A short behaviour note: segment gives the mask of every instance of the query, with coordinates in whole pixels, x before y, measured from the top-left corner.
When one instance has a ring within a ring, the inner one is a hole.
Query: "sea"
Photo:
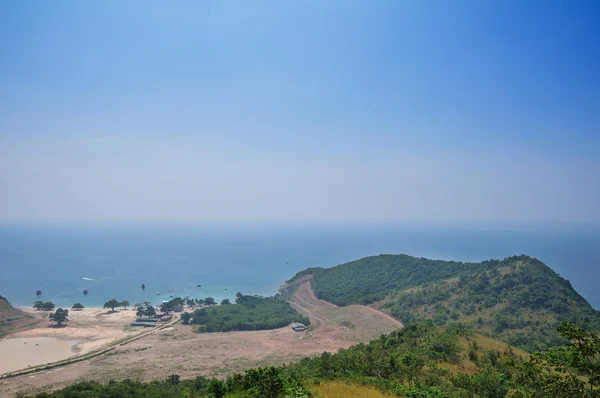
[[[236,293],[272,296],[282,284],[296,273],[309,267],[329,267],[373,255],[403,253],[426,258],[474,262],[523,254],[538,258],[571,282],[574,288],[596,308],[600,308],[600,227],[580,226],[535,226],[531,227],[375,225],[208,225],[180,226],[116,225],[110,226],[0,225],[0,294],[16,306],[29,307],[37,300],[54,302],[57,306],[70,308],[77,301],[88,307],[96,307],[113,298],[134,303],[148,301],[157,304],[172,297],[235,299]],[[43,293],[39,296],[35,295],[38,289]]]

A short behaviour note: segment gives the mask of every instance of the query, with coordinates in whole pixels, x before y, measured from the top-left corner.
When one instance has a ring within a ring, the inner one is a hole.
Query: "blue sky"
[[[0,222],[212,221],[335,222],[600,223],[600,8],[596,1],[252,1],[101,1],[6,1],[0,2]]]

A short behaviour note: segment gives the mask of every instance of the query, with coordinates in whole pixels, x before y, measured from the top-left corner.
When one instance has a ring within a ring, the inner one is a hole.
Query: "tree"
[[[123,308],[124,309],[125,309],[130,305],[129,301],[125,300],[119,303],[119,306]]]
[[[177,385],[180,383],[180,376],[178,375],[173,374],[169,376],[168,376],[167,380],[170,384]]]
[[[221,305],[230,305],[231,303],[229,299],[224,299],[221,301]]]
[[[110,308],[114,313],[114,309],[120,305],[120,302],[115,299],[112,299],[104,303],[103,308],[105,309]]]
[[[66,309],[58,308],[55,312],[50,314],[49,316],[49,320],[54,321],[58,323],[58,326],[61,326],[63,322],[69,321],[68,320],[68,310]]]
[[[190,313],[186,312],[181,315],[181,318],[183,322],[183,324],[189,324],[189,321],[191,318],[192,317]]]
[[[217,304],[216,303],[216,302],[213,297],[208,297],[204,300],[205,304],[205,305],[209,306]]]
[[[77,303],[73,305],[72,309],[75,310],[82,310],[84,307],[81,303]]]
[[[137,317],[153,317],[156,315],[156,311],[154,307],[148,303],[149,304],[145,304],[137,308],[137,309],[136,313]]]
[[[51,302],[46,302],[42,304],[42,310],[49,311],[55,308],[55,304]]]
[[[516,378],[520,395],[514,396],[530,397],[544,396],[573,398],[600,397],[600,337],[593,333],[589,332],[574,324],[564,321],[557,329],[562,336],[570,340],[570,343],[566,346],[552,348],[532,355],[529,361],[524,362],[518,370]]]
[[[194,307],[195,303],[194,299],[187,299],[186,301],[186,305],[189,307]]]
[[[172,301],[168,301],[160,304],[159,308],[161,312],[166,313],[173,311],[175,306],[173,302]]]
[[[43,307],[44,302],[40,301],[35,301],[33,305],[33,308],[37,310],[41,310]]]

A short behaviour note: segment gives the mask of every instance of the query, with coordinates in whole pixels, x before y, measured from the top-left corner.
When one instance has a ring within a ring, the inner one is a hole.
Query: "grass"
[[[346,320],[347,321],[344,321],[340,322],[341,325],[349,329],[353,329],[357,326],[355,324],[351,322]]]
[[[378,390],[372,387],[368,387],[359,385],[346,383],[339,381],[330,381],[319,384],[316,388],[317,392],[321,398],[349,398],[353,397],[370,398],[389,398],[389,395],[385,395]]]

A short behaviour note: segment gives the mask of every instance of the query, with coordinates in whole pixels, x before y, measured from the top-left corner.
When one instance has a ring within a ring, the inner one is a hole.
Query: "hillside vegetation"
[[[213,379],[209,380],[201,376],[191,380],[180,380],[176,374],[146,384],[129,380],[104,384],[93,382],[81,382],[55,392],[38,394],[36,398],[113,397],[208,397],[215,398],[288,397],[293,398],[322,397],[379,396],[373,389],[400,397],[421,398],[457,398],[478,397],[501,398],[509,397],[570,398],[600,397],[597,357],[600,352],[600,338],[572,324],[563,323],[558,330],[572,343],[566,346],[528,356],[518,350],[477,335],[459,326],[439,327],[431,322],[409,324],[404,328],[357,346],[332,354],[325,352],[317,358],[305,358],[301,362],[284,367],[271,367],[252,369],[243,374],[234,374],[223,380]]]
[[[341,305],[357,303],[369,303],[404,322],[432,319],[437,325],[444,325],[450,322],[462,322],[472,330],[494,337],[518,347],[533,351],[565,343],[555,330],[561,320],[579,324],[592,331],[600,332],[600,313],[573,289],[569,282],[561,277],[539,260],[526,256],[515,256],[500,260],[492,260],[479,263],[465,263],[423,259],[404,255],[380,255],[359,260],[327,269],[313,268],[297,274],[294,280],[308,274],[314,275],[311,282],[316,295],[320,298]]]
[[[319,268],[311,268],[297,274],[292,280],[307,274],[313,274],[312,287],[318,298],[328,301],[337,305],[361,304],[365,305],[381,300],[390,294],[410,287],[419,286],[423,284],[469,274],[487,269],[487,263],[468,263],[425,259],[404,255],[380,255],[365,258],[327,269]]]
[[[38,322],[30,315],[13,307],[3,296],[0,296],[0,338],[1,338],[9,333],[23,329]]]
[[[197,326],[192,329],[196,332],[217,332],[272,329],[283,327],[295,322],[310,324],[309,319],[300,314],[285,301],[275,297],[250,296],[237,293],[236,304],[223,305],[195,310],[191,317],[191,323]]]

